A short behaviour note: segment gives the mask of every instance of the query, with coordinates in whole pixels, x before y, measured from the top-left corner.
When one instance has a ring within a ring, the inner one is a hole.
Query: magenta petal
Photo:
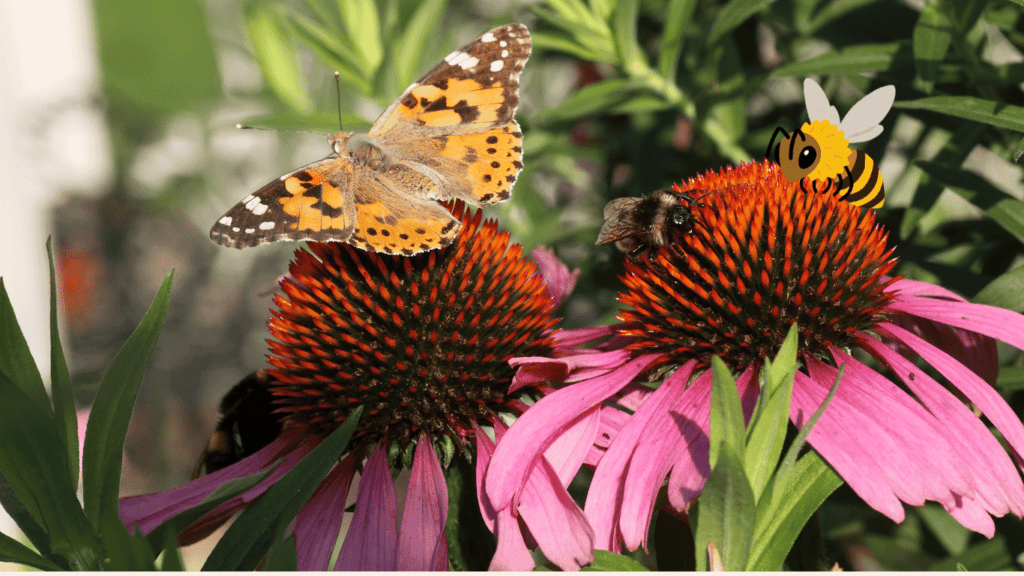
[[[919,281],[904,278],[899,280],[888,288],[885,292],[897,292],[900,296],[935,297],[961,302],[968,302],[965,298],[941,286],[927,282]]]
[[[972,499],[963,498],[952,504],[944,504],[944,508],[960,523],[967,528],[984,535],[989,538],[993,537],[995,533],[995,526],[992,518],[986,510]]]
[[[1002,397],[989,385],[974,373],[934,346],[909,332],[893,324],[881,323],[877,325],[880,333],[884,333],[910,347],[935,368],[966,395],[968,399],[976,405],[1003,435],[1007,443],[1013,448],[1018,458],[1024,454],[1024,425]],[[978,306],[963,304],[947,304],[947,306]],[[1013,329],[1013,325],[1009,325],[1006,329]],[[1017,326],[1018,331],[1023,326]]]
[[[365,464],[360,483],[352,521],[348,530],[334,569],[339,570],[363,570],[392,571],[396,569],[398,532],[397,507],[397,496],[382,447],[379,443]]]
[[[884,472],[873,457],[878,450],[873,443],[877,434],[868,439],[862,437],[852,438],[851,431],[856,430],[860,434],[857,419],[850,419],[847,411],[843,410],[840,394],[843,390],[842,382],[836,396],[810,433],[808,441],[866,503],[896,522],[901,522],[905,516],[903,508]],[[792,399],[790,418],[801,429],[826,397],[831,381],[826,384],[816,382],[808,375],[797,370]]]
[[[574,329],[569,330],[561,329],[554,330],[551,335],[555,343],[556,347],[566,349],[587,344],[599,339],[609,337],[615,333],[615,326],[600,326],[602,327]]]
[[[448,508],[448,492],[443,470],[431,443],[425,433],[421,434],[417,443],[403,510],[399,540],[397,570],[408,571],[429,571],[448,570],[447,544],[445,530]]]
[[[960,302],[951,302],[926,298],[909,298],[900,296],[889,303],[889,308],[992,337],[1005,342],[1024,351],[1024,316],[1015,312],[998,307]]]
[[[595,442],[600,425],[600,412],[599,407],[595,407],[582,416],[555,439],[551,445],[544,453],[545,458],[557,473],[563,486],[568,487],[583,463],[591,447]]]
[[[289,429],[268,445],[256,453],[230,466],[176,488],[161,492],[121,498],[119,502],[119,515],[123,523],[130,528],[137,524],[145,535],[168,519],[199,504],[213,491],[229,480],[258,472],[274,465],[283,454],[286,460],[274,469],[268,477],[246,492],[225,503],[206,516],[212,516],[227,512],[228,516],[246,505],[264,492],[297,463],[307,453],[315,447],[316,442],[299,443],[303,433]]]
[[[562,485],[560,479],[546,459],[541,458],[533,469],[524,487],[518,510],[519,515],[547,558],[563,570],[574,570],[593,561],[594,533],[583,512]],[[499,450],[502,443],[507,441],[513,427],[497,446]]]
[[[860,338],[860,345],[889,367],[946,429],[957,453],[966,461],[965,472],[973,475],[978,492],[988,512],[996,516],[1001,516],[1010,512],[1019,517],[1024,513],[1024,484],[1007,452],[987,427],[965,404],[914,364],[874,338],[865,335]]]
[[[546,292],[558,306],[572,291],[576,283],[580,270],[578,269],[570,273],[568,267],[555,256],[553,252],[543,248],[537,248],[531,252],[531,257],[538,266],[538,271],[544,279]]]
[[[990,384],[994,385],[999,374],[999,363],[996,341],[992,338],[917,316],[900,314],[893,317],[892,322],[932,343],[969,368]]]
[[[492,571],[529,571],[535,568],[536,564],[525,543],[519,521],[512,513],[511,508],[506,508],[497,513],[495,534],[497,538],[497,547],[488,569]]]
[[[687,386],[694,362],[690,361],[671,375],[632,417],[647,423],[638,430],[630,424],[626,426],[635,437],[635,448],[625,473],[618,522],[623,541],[627,549],[634,550],[641,546],[647,547],[646,539],[659,490],[672,467],[687,466],[702,470],[704,478],[709,473],[706,450],[689,451],[692,440],[706,436],[710,394],[710,372],[703,372],[694,382]],[[619,437],[626,439],[626,429]],[[588,514],[590,510],[588,498],[587,506]]]
[[[321,571],[326,570],[338,536],[344,513],[347,496],[354,474],[355,459],[352,454],[348,454],[334,467],[296,517],[294,531],[296,539],[298,566],[299,571]]]
[[[531,471],[543,453],[552,443],[557,435],[574,422],[578,417],[603,401],[626,385],[656,359],[657,355],[645,355],[631,361],[615,371],[591,381],[584,387],[570,386],[557,391],[541,399],[515,422],[504,439],[498,445],[488,470],[486,484],[487,495],[497,510],[512,506]]]
[[[696,361],[691,361],[678,369],[657,388],[628,420],[614,439],[595,471],[584,508],[595,534],[595,548],[618,553],[621,539],[619,524],[627,470],[639,440],[651,432],[648,428],[649,423],[660,415],[666,414],[685,388]],[[660,466],[662,462],[652,462],[651,466]]]

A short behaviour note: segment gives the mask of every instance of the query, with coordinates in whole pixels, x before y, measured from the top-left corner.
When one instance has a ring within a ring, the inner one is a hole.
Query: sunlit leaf
[[[886,71],[892,69],[897,62],[908,61],[912,58],[908,41],[878,44],[860,44],[801,61],[783,65],[771,73],[772,77],[844,74]]]
[[[729,445],[722,443],[717,463],[705,483],[698,501],[695,517],[691,514],[691,522],[695,525],[694,536],[697,565],[697,570],[708,570],[707,545],[713,541],[721,556],[726,571],[744,570],[751,550],[751,539],[754,532],[754,497],[744,471],[740,455],[735,453]]]
[[[52,248],[52,238],[48,238],[46,245],[49,260],[50,278],[50,334],[51,356],[51,382],[54,410],[54,423],[58,435],[63,441],[68,457],[68,469],[71,485],[77,487],[79,478],[79,442],[77,418],[70,374],[61,343],[57,318],[57,285]]]
[[[894,104],[895,108],[910,110],[925,110],[1017,131],[1024,131],[1024,107],[1017,106],[970,96],[935,96],[911,101],[898,101]]]

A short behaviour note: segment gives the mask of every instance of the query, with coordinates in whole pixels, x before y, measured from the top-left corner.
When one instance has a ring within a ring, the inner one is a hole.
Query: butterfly
[[[365,250],[406,256],[449,245],[459,232],[462,224],[437,201],[460,199],[475,206],[507,200],[522,166],[522,133],[513,116],[518,104],[519,77],[533,47],[527,28],[521,24],[509,24],[493,29],[452,53],[413,84],[381,114],[366,134],[339,132],[328,139],[334,155],[291,172],[242,199],[212,226],[210,239],[224,246],[243,248],[276,241],[343,241]]]

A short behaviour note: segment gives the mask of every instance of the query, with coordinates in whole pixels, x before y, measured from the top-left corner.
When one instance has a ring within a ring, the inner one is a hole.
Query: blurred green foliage
[[[804,77],[815,77],[842,114],[874,87],[895,84],[897,99],[880,136],[860,147],[880,164],[888,200],[879,214],[900,259],[898,273],[947,286],[977,301],[1024,311],[1021,274],[1024,215],[1022,169],[1013,162],[1024,150],[1024,14],[1020,0],[624,0],[550,0],[504,6],[499,3],[434,0],[308,0],[286,3],[276,1],[135,3],[94,0],[107,109],[118,158],[114,198],[126,203],[122,217],[140,203],[197,215],[199,235],[227,208],[217,192],[226,172],[252,170],[251,164],[227,168],[214,164],[170,180],[149,200],[138,200],[128,172],[139,150],[159,137],[173,117],[195,114],[210,133],[222,127],[225,109],[244,109],[253,125],[335,131],[333,70],[340,74],[341,123],[348,129],[363,130],[407,85],[454,48],[496,25],[517,20],[530,26],[535,49],[523,75],[518,120],[524,130],[525,167],[510,201],[488,209],[528,249],[545,244],[581,273],[575,293],[563,311],[569,328],[613,322],[622,263],[612,247],[594,247],[603,205],[613,197],[642,195],[708,170],[760,158],[775,126],[792,129],[807,120],[801,86]],[[859,567],[850,550],[869,550],[880,568],[1008,568],[1024,550],[1024,530],[1016,519],[999,519],[997,537],[989,542],[968,532],[935,508],[910,509],[907,522],[895,527],[841,487],[822,508],[821,525],[830,555]],[[1020,415],[1024,359],[1008,351],[999,385]],[[263,83],[230,83],[224,72],[224,53],[251,54]],[[282,150],[281,170],[294,159]]]

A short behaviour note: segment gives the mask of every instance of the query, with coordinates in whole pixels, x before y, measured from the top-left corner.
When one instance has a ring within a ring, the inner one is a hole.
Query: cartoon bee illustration
[[[713,192],[696,190],[680,192],[670,189],[662,189],[641,198],[632,197],[618,198],[611,201],[604,208],[605,222],[597,238],[596,245],[615,244],[618,249],[635,261],[644,258],[650,250],[672,242],[676,234],[687,234],[693,231],[694,224],[704,226],[692,215],[693,206],[704,206],[698,201]],[[695,192],[701,195],[690,196]]]
[[[840,123],[838,110],[831,105],[821,87],[810,78],[804,81],[805,101],[810,121],[791,134],[777,126],[764,156],[778,163],[784,176],[790,183],[799,181],[802,189],[807,192],[805,182],[809,180],[812,191],[825,193],[830,191],[853,205],[878,208],[884,204],[884,186],[876,163],[864,152],[850,149],[849,144],[871,140],[884,130],[880,124],[895,101],[895,86],[889,85],[875,90],[856,103]],[[780,132],[784,136],[773,149],[776,137]]]
[[[245,378],[229,390],[221,401],[219,409],[222,417],[196,464],[192,474],[193,479],[198,478],[204,470],[209,474],[233,464],[255,453],[273,441],[281,432],[282,426],[274,412],[273,397],[269,387],[270,377],[266,370],[259,370]]]

